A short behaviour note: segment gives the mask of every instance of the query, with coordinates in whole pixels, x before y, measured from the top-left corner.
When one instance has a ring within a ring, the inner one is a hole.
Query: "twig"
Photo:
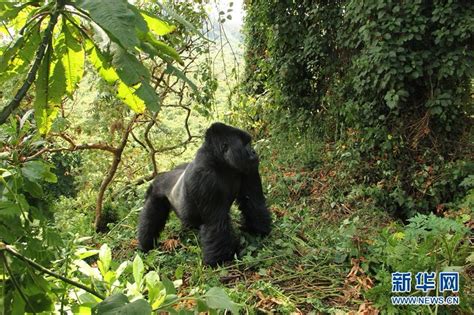
[[[105,296],[86,286],[80,283],[73,280],[69,279],[46,268],[32,260],[22,255],[15,250],[12,246],[4,244],[5,243],[0,242],[0,251],[5,251],[9,253],[19,259],[36,269],[44,273],[54,277],[74,286],[84,290],[85,291],[92,294],[97,297],[103,300],[105,299]]]
[[[149,133],[152,127],[155,125],[156,121],[157,113],[154,113],[152,119],[148,124],[145,129],[144,135],[145,141],[149,149],[150,158],[152,162],[153,172],[154,177],[158,172],[158,170],[155,155],[156,150],[153,145],[149,137]]]
[[[14,38],[11,33],[4,21],[2,21],[2,25],[3,25],[5,30],[6,30],[12,41],[14,40]]]

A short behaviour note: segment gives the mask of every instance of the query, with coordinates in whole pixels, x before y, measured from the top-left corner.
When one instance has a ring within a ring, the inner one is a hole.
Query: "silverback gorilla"
[[[220,123],[215,123],[206,131],[204,142],[197,152],[195,159],[188,164],[183,164],[168,172],[159,174],[147,190],[145,204],[139,218],[138,232],[139,248],[145,252],[151,250],[164,227],[172,208],[186,227],[199,228],[204,263],[213,266],[225,261],[231,260],[238,249],[238,241],[233,232],[230,216],[230,208],[235,199],[242,214],[242,229],[250,233],[260,235],[267,235],[271,228],[271,217],[265,203],[260,176],[258,170],[259,159],[251,144],[251,138],[249,134],[242,130]]]

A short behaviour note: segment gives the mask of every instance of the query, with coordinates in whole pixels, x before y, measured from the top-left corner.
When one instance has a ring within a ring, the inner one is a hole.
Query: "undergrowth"
[[[259,311],[284,313],[317,311],[327,313],[385,310],[394,313],[412,312],[419,313],[437,312],[427,306],[402,309],[389,305],[390,287],[390,272],[409,270],[416,271],[441,271],[454,266],[462,273],[462,286],[461,305],[455,309],[468,314],[473,308],[469,294],[474,286],[468,277],[473,271],[472,245],[470,248],[468,226],[472,225],[472,179],[463,181],[465,196],[443,205],[443,215],[438,217],[422,215],[415,217],[408,226],[393,218],[377,199],[377,187],[366,187],[356,177],[366,170],[365,162],[347,154],[351,142],[344,143],[317,141],[317,128],[304,120],[289,116],[271,124],[262,126],[255,145],[261,157],[261,172],[268,203],[273,216],[273,230],[268,238],[259,238],[240,232],[241,251],[234,261],[215,269],[203,266],[197,231],[182,229],[178,219],[173,214],[160,238],[160,247],[143,256],[144,263],[149,270],[157,270],[159,274],[179,283],[178,296],[185,296],[217,286],[224,287],[232,300],[252,313]],[[115,211],[120,219],[110,225],[110,231],[91,240],[90,246],[97,247],[106,242],[112,248],[114,259],[120,261],[133,258],[136,250],[136,230],[138,213],[142,205],[146,184],[125,191],[106,207]],[[59,225],[82,235],[92,233],[90,226],[93,204],[84,205],[83,201],[94,199],[82,190],[75,200],[64,198],[60,203],[56,218]],[[71,210],[76,211],[78,202],[82,202],[81,212],[71,217]],[[240,215],[234,207],[231,214],[236,218]],[[454,309],[439,307],[438,313]],[[449,244],[447,249],[441,246],[446,240]],[[187,301],[185,307],[192,307],[192,301]],[[425,255],[433,259],[421,260]],[[301,122],[292,125],[291,121]]]

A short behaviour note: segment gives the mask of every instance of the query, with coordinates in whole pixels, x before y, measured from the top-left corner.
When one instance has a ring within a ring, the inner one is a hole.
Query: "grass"
[[[276,140],[277,145],[264,146],[260,149],[263,159],[261,169],[268,204],[273,216],[273,230],[269,237],[261,238],[240,232],[236,224],[235,229],[240,237],[241,251],[234,261],[214,269],[202,265],[201,251],[196,231],[182,229],[178,219],[173,213],[160,239],[160,247],[142,257],[149,268],[158,270],[160,274],[174,280],[181,280],[180,295],[188,294],[195,290],[205,290],[214,286],[223,286],[234,301],[243,305],[248,312],[299,312],[306,313],[311,310],[328,311],[357,309],[364,301],[361,294],[362,287],[356,288],[358,277],[365,277],[359,273],[353,283],[346,278],[358,263],[349,260],[359,235],[376,233],[379,227],[385,225],[387,220],[383,213],[376,217],[368,209],[356,210],[348,209],[324,200],[330,178],[329,171],[319,167],[309,170],[304,167],[305,161],[296,162],[295,156],[285,148],[287,142]],[[113,249],[114,257],[117,262],[132,258],[136,250],[136,231],[138,212],[141,205],[143,193],[147,185],[141,185],[131,201],[124,198],[116,203],[117,207],[133,209],[118,222],[107,235],[94,238],[97,245],[107,242]],[[321,146],[314,146],[313,154],[306,152],[307,158],[313,160],[320,150]],[[237,223],[239,215],[238,209],[232,208],[232,215]],[[283,158],[269,158],[278,155]],[[80,233],[89,234],[87,230]],[[81,218],[85,221],[91,218]]]
[[[375,207],[373,201],[362,193],[364,187],[359,187],[337,162],[332,161],[331,157],[337,148],[314,139],[315,132],[303,126],[284,128],[276,124],[267,128],[256,145],[262,160],[260,171],[268,204],[273,216],[273,231],[267,238],[261,238],[240,232],[237,224],[235,228],[240,238],[241,250],[233,261],[214,269],[202,265],[202,255],[197,231],[182,229],[179,221],[173,213],[160,239],[160,247],[142,256],[149,270],[154,270],[179,284],[178,295],[185,296],[197,291],[202,292],[214,286],[224,287],[231,298],[243,306],[248,313],[268,312],[287,313],[293,312],[306,313],[313,311],[325,313],[345,313],[355,311],[373,311],[372,304],[365,299],[367,290],[374,286],[376,280],[373,271],[369,269],[367,248],[385,227],[397,225],[383,210]],[[55,205],[56,223],[62,230],[83,236],[94,235],[90,245],[97,247],[106,242],[113,249],[114,261],[118,264],[125,260],[131,260],[135,254],[137,245],[136,236],[137,219],[147,184],[125,190],[107,203],[107,207],[118,213],[119,220],[112,224],[110,232],[104,235],[95,235],[91,226],[95,195],[92,183],[102,176],[96,169],[102,167],[94,154],[84,155],[83,172],[79,179],[89,181],[88,185],[83,185],[77,198],[63,198]],[[162,171],[191,158],[197,147],[197,143],[180,156],[160,155],[157,160]],[[180,113],[164,113],[163,125],[171,131],[180,128]],[[123,168],[133,169],[144,163],[142,158],[131,151],[126,153]],[[119,188],[126,173],[119,172],[111,191]],[[202,118],[195,123],[195,133],[208,124]],[[232,215],[237,223],[239,211],[233,207]],[[187,300],[181,307],[191,306]],[[420,313],[430,310],[419,308]]]

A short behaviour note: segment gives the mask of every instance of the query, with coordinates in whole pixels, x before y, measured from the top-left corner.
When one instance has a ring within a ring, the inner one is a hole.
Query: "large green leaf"
[[[155,271],[151,271],[146,274],[145,278],[146,286],[148,290],[148,301],[150,301],[152,309],[157,309],[165,301],[166,295],[166,290],[164,286],[160,280],[159,276]]]
[[[72,33],[69,28],[65,22],[63,30],[65,37],[66,52],[63,56],[62,61],[65,70],[66,86],[66,92],[71,96],[76,87],[83,75],[84,67],[84,51],[80,43]]]
[[[179,54],[175,49],[163,42],[154,38],[152,34],[148,33],[144,36],[144,40],[152,45],[153,48],[157,50],[156,54],[158,55],[163,54],[168,56],[175,60],[181,64],[184,64]]]
[[[65,68],[62,62],[62,59],[66,51],[65,38],[64,31],[58,37],[54,39],[53,43],[54,51],[53,56],[55,57],[51,61],[51,73],[49,78],[48,87],[48,106],[59,106],[66,91],[66,83]]]
[[[28,3],[23,4],[16,2],[9,2],[1,1],[0,4],[0,22],[4,22],[16,17],[20,11],[30,4]]]
[[[111,66],[110,62],[107,59],[94,44],[90,41],[86,41],[86,48],[87,56],[100,75],[104,80],[110,84],[113,84],[119,80],[119,78],[115,70]]]
[[[35,115],[35,119],[40,133],[45,134],[50,130],[53,121],[57,114],[57,107],[53,106],[49,106],[48,98],[49,86],[49,68],[50,64],[46,57],[43,61],[39,68],[37,78],[35,82],[36,86],[36,95],[34,103]]]
[[[28,180],[26,177],[23,182],[23,186],[24,190],[31,194],[32,196],[36,198],[40,198],[43,197],[43,191],[42,186],[37,182],[35,182]]]
[[[140,256],[138,255],[136,255],[133,262],[133,276],[138,289],[139,288],[141,284],[143,278],[144,272],[144,265],[142,260]]]
[[[113,57],[112,63],[117,73],[122,81],[127,85],[132,86],[139,83],[144,80],[147,81],[151,78],[148,70],[142,63],[138,61],[136,57],[128,52],[118,45],[112,44],[111,46],[111,50]]]
[[[28,302],[25,307],[25,311],[29,313],[39,313],[49,311],[53,310],[52,309],[53,304],[51,299],[45,292],[41,292],[27,297],[28,301]]]
[[[51,165],[43,161],[39,160],[29,161],[24,163],[21,169],[23,175],[29,180],[33,182],[44,181],[52,183],[58,182],[57,181],[56,175],[50,171]]]
[[[19,216],[21,212],[21,210],[18,204],[14,202],[6,200],[0,200],[0,217],[10,217]]]
[[[149,30],[150,30],[156,34],[162,36],[171,33],[177,28],[173,25],[172,25],[147,12],[140,9],[140,13],[146,22],[148,26]]]
[[[147,315],[151,313],[152,309],[149,303],[142,299],[136,300],[130,304],[127,297],[123,294],[119,293],[108,297],[96,306],[93,310],[93,314],[108,315]]]
[[[119,81],[117,88],[117,96],[135,112],[138,113],[143,113],[146,107],[145,103],[141,98],[136,95],[137,89],[134,87],[130,87],[121,81]],[[136,85],[140,87],[140,84]]]
[[[20,49],[24,46],[25,42],[25,37],[21,37],[18,39],[12,44],[8,47],[3,50],[4,51],[0,50],[0,73],[3,73],[8,70],[9,67],[11,63]],[[0,77],[3,76],[2,74]]]
[[[104,276],[110,268],[110,266],[112,258],[111,251],[107,244],[103,244],[100,249],[99,253],[99,257],[98,266],[101,273]]]
[[[83,57],[78,57],[80,61],[70,61],[69,48],[66,41],[67,33],[64,29],[53,41],[53,54],[50,56],[46,55],[39,69],[36,84],[35,113],[35,118],[37,122],[39,131],[44,134],[49,132],[53,122],[56,117],[63,98],[67,91],[68,81],[70,86],[75,87],[78,80],[82,77]],[[71,66],[78,63],[79,67]],[[72,75],[70,71],[77,71]]]
[[[34,55],[40,43],[41,39],[39,29],[39,25],[37,25],[3,51],[3,53],[0,57],[0,83],[8,80],[12,77],[21,73],[26,73],[26,70],[34,58]]]
[[[117,83],[117,96],[134,111],[138,113],[142,113],[146,107],[153,112],[159,110],[159,99],[154,89],[149,85],[148,81],[150,76],[148,70],[132,55],[127,53],[119,45],[112,45],[113,49],[112,52],[115,53],[113,61],[114,67],[121,70],[116,71],[106,57],[91,41],[86,41],[87,55],[90,60],[99,73],[109,84],[113,84]]]
[[[48,106],[53,107],[59,107],[64,96],[66,91],[66,81],[65,68],[61,60],[57,60],[51,65],[52,71],[49,79],[48,94]]]
[[[149,110],[153,112],[157,112],[159,110],[160,106],[160,100],[157,95],[154,89],[146,82],[145,82],[140,85],[140,87],[136,90],[135,94],[139,97],[145,102],[146,106]]]
[[[230,299],[223,289],[217,287],[213,287],[206,292],[204,296],[205,300],[207,304],[210,308],[219,309],[229,309],[232,313],[237,314],[239,313],[239,308],[237,304],[230,300]]]
[[[78,7],[90,13],[91,19],[114,38],[124,47],[132,50],[139,45],[139,40],[136,35],[135,28],[137,21],[136,14],[131,10],[127,1],[125,0],[104,0],[100,1],[92,0],[80,0],[76,2]]]
[[[137,60],[135,56],[125,51],[124,49],[117,45],[111,44],[113,58],[112,62],[116,70],[118,75],[125,85],[129,87],[127,89],[119,83],[118,90],[119,96],[123,99],[125,103],[131,107],[131,109],[137,112],[143,112],[144,108],[142,104],[134,98],[135,96],[139,97],[150,110],[154,111],[158,110],[159,99],[153,88],[149,85],[150,75],[148,69],[141,63]]]

